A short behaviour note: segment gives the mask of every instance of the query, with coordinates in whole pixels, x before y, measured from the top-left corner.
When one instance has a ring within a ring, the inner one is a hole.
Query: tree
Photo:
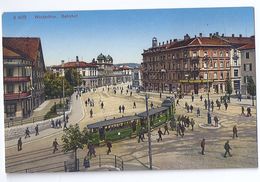
[[[86,129],[83,130],[83,132],[81,132],[78,124],[74,125],[70,125],[69,128],[65,129],[64,133],[62,137],[63,146],[62,144],[63,150],[64,152],[73,151],[74,151],[75,165],[75,169],[77,165],[77,150],[79,149],[83,149],[84,145],[88,143],[88,133]]]
[[[229,96],[229,99],[228,99],[230,103],[230,95],[231,95],[233,90],[232,89],[232,83],[230,78],[229,78],[227,79],[226,80],[226,85],[225,83],[226,88],[226,92]]]
[[[45,96],[46,94],[49,98],[53,98],[62,97],[63,95],[63,88],[62,83],[63,77],[58,76],[55,74],[51,72],[46,72],[44,78],[45,92]],[[64,80],[65,96],[70,96],[73,92],[73,88],[65,78]]]
[[[252,106],[254,106],[254,97],[256,94],[256,86],[251,76],[250,78],[248,75],[247,80],[247,90],[248,94],[250,94],[252,98]]]
[[[77,85],[81,85],[81,83],[82,83],[80,74],[78,73],[76,69],[69,69],[65,70],[65,78],[69,83],[71,85],[74,87],[79,86]]]

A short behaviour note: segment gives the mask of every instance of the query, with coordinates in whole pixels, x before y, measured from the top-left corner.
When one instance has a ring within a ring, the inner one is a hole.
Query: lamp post
[[[208,80],[209,74],[209,65],[210,57],[206,56],[205,55],[204,59],[207,60],[207,89],[208,103],[208,108],[207,119],[207,123],[210,124],[211,124],[211,118],[210,109],[210,105],[209,90],[210,92],[209,85],[209,78]]]
[[[62,87],[63,91],[62,89],[63,94],[62,92],[63,96],[63,122],[65,122],[65,103],[64,99],[65,95],[64,90],[64,76],[65,78],[64,71],[64,60],[61,61],[62,63],[63,74],[62,81]]]
[[[150,125],[149,113],[148,108],[148,96],[146,93],[145,97],[146,105],[147,121],[148,137],[148,147],[149,163],[149,167],[152,171],[152,155],[151,140],[151,133],[150,128],[151,130]]]

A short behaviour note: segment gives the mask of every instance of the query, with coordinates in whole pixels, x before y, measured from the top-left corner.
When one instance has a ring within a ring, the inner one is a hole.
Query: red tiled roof
[[[199,42],[200,40],[200,45],[204,45],[215,46],[228,46],[229,44],[225,41],[215,37],[198,37],[199,38],[197,38]]]
[[[6,57],[11,56],[15,56],[19,55],[20,56],[28,59],[32,61],[36,61],[37,57],[38,50],[40,46],[40,38],[32,38],[26,37],[28,38],[22,37],[4,37],[3,40],[3,47],[7,49],[5,50],[4,48],[3,56]]]
[[[3,47],[3,54],[4,58],[21,58],[21,55],[20,55],[9,49],[5,47]]]
[[[251,49],[255,49],[255,43],[250,43],[246,44],[238,48],[240,50],[246,50]]]

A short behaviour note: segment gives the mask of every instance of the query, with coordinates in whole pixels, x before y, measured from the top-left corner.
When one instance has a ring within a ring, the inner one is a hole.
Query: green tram
[[[142,132],[147,132],[147,111],[141,113],[130,116],[124,116],[117,118],[107,119],[92,124],[86,125],[90,133],[90,140],[93,144],[97,145],[101,142],[106,140],[113,141],[121,140],[122,139],[135,137],[143,130]],[[162,103],[160,107],[148,109],[149,118],[151,126],[151,129],[158,127],[170,121],[174,121],[175,109],[174,98],[167,97]]]

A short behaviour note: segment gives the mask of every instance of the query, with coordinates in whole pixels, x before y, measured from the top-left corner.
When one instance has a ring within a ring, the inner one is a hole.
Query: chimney
[[[219,32],[216,32],[216,36],[219,36]]]
[[[177,42],[177,39],[174,39],[174,42]]]
[[[190,37],[187,33],[184,37],[184,40],[186,40],[190,39]]]
[[[162,45],[164,45],[164,41],[163,40]]]
[[[161,43],[159,41],[159,46],[161,46]]]
[[[211,34],[210,32],[209,37],[212,37],[212,33]]]
[[[195,39],[197,37],[195,34]]]
[[[167,43],[168,45],[168,41],[167,39]]]
[[[224,37],[224,33],[223,32],[222,37]]]
[[[76,56],[76,61],[79,62],[78,56]]]
[[[240,39],[242,36],[242,34],[239,34]]]
[[[202,38],[202,33],[199,33],[199,37]]]
[[[235,34],[232,34],[232,37],[235,37]]]
[[[172,43],[172,39],[170,39],[170,45]]]

